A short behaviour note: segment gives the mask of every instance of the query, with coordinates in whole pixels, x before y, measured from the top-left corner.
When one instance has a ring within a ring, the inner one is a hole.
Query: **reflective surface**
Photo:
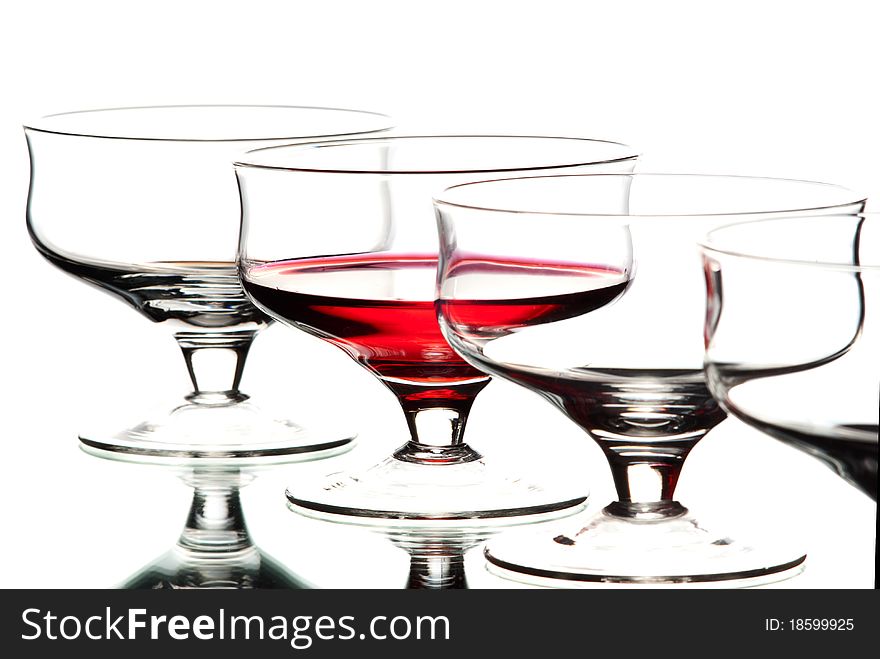
[[[499,514],[491,518],[474,516],[468,518],[450,519],[418,520],[401,515],[398,519],[393,519],[388,515],[370,517],[318,512],[309,507],[299,506],[291,499],[290,509],[303,516],[310,517],[334,524],[367,529],[386,538],[409,555],[409,571],[405,587],[409,589],[466,589],[468,584],[464,563],[465,553],[501,531],[520,526],[540,523],[574,514],[583,509],[584,503],[576,502],[565,508],[538,514],[521,515],[513,508],[508,515]]]

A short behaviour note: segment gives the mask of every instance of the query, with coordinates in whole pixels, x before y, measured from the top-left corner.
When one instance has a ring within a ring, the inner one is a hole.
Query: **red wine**
[[[630,281],[626,273],[618,269],[603,266],[519,260],[509,261],[470,258],[460,260],[448,270],[446,289],[455,288],[455,295],[450,291],[437,302],[438,311],[455,332],[479,343],[502,337],[522,328],[559,321],[585,314],[611,303],[625,291]],[[521,294],[525,290],[535,293],[526,297]],[[491,293],[491,298],[485,298],[484,293]],[[480,295],[477,299],[471,298],[472,294]],[[504,297],[509,290],[513,295]]]
[[[380,376],[422,384],[457,383],[487,376],[469,365],[451,349],[442,335],[435,316],[434,297],[437,257],[428,255],[408,255],[370,254],[364,255],[273,262],[250,269],[244,278],[244,287],[258,304],[292,324],[337,345],[362,364]]]
[[[673,436],[692,438],[700,435],[724,419],[724,414],[709,393],[701,370],[568,368],[564,371],[501,361],[485,356],[482,351],[495,340],[520,330],[583,315],[609,305],[624,293],[631,280],[628,272],[607,266],[532,262],[501,263],[475,259],[463,259],[450,267],[446,282],[446,298],[437,302],[442,318],[450,327],[453,344],[486,371],[514,381],[543,395],[596,438],[636,437],[668,441]],[[483,300],[469,300],[470,289],[503,292],[507,289],[542,293],[538,297]]]
[[[558,407],[595,439],[612,463],[631,464],[635,459],[649,463],[662,480],[661,492],[670,494],[674,491],[681,463],[688,452],[705,433],[724,419],[725,415],[708,391],[702,370],[581,368],[551,369],[499,360],[497,350],[493,358],[483,353],[493,341],[518,331],[528,332],[528,328],[583,315],[609,305],[624,293],[630,281],[628,272],[606,267],[532,263],[517,265],[523,276],[519,281],[511,281],[509,287],[542,293],[536,298],[473,301],[453,299],[440,302],[442,318],[450,327],[452,344],[487,372],[504,377],[535,391]],[[489,288],[493,282],[479,280],[496,272],[497,268],[464,261],[463,269],[471,281],[462,276],[459,288],[446,291],[447,297],[462,297],[468,286]],[[509,279],[516,280],[516,270],[510,267]],[[562,292],[547,295],[546,290]],[[454,274],[458,264],[449,270]]]
[[[437,256],[376,253],[372,254],[272,262],[251,268],[245,274],[244,287],[259,305],[294,325],[335,344],[381,377],[423,384],[454,383],[487,377],[462,359],[444,339],[437,321],[434,299]],[[447,300],[439,302],[442,311],[462,317],[466,322],[508,332],[525,325],[561,319],[607,303],[623,290],[626,282],[619,282],[612,287],[560,295],[510,300]],[[493,284],[501,285],[505,279],[496,276],[537,268],[547,277],[578,277],[583,281],[595,279],[599,270],[593,266],[583,266],[575,273],[572,266],[509,261],[471,260],[461,267],[470,274],[494,276]],[[615,270],[618,281],[622,275]]]

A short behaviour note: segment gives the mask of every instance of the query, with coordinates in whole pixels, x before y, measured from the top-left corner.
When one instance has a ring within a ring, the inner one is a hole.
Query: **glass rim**
[[[500,139],[528,139],[551,140],[611,145],[626,150],[628,154],[617,157],[581,161],[577,160],[563,164],[510,167],[466,168],[454,169],[354,169],[319,167],[299,167],[252,162],[240,156],[232,164],[237,168],[262,169],[266,170],[336,174],[393,175],[423,175],[486,174],[512,172],[539,171],[594,165],[609,164],[636,160],[641,154],[632,147],[618,141],[592,138],[564,136],[493,134],[443,134],[425,135],[394,135],[364,138],[299,142],[295,144],[275,145],[249,150],[244,155],[280,149],[305,150],[309,149],[346,146],[354,146],[385,141],[403,142],[409,140]]]
[[[880,271],[880,264],[859,264],[830,261],[813,260],[777,257],[747,252],[742,250],[732,249],[717,246],[711,242],[714,234],[738,227],[763,223],[795,219],[780,217],[732,223],[717,227],[711,231],[703,238],[696,243],[703,252],[754,261],[783,265],[789,265],[852,272]],[[851,216],[866,219],[871,216],[880,219],[880,211],[864,211]],[[818,215],[799,219],[813,219],[838,217],[835,215]]]
[[[611,218],[622,220],[629,218],[652,218],[675,217],[688,218],[711,217],[742,217],[760,215],[784,215],[794,213],[829,210],[867,201],[867,197],[838,184],[802,179],[732,174],[659,172],[603,173],[590,173],[564,174],[518,177],[468,182],[454,185],[447,188],[432,198],[435,205],[502,214],[571,217]],[[854,197],[851,201],[826,205],[783,209],[709,213],[593,213],[569,211],[549,211],[494,207],[450,201],[443,198],[444,193],[461,188],[507,182],[546,179],[581,178],[584,177],[602,177],[623,178],[646,177],[665,177],[719,179],[731,179],[806,184],[853,192]]]
[[[327,137],[342,137],[382,132],[393,128],[392,118],[388,115],[374,111],[324,106],[269,104],[200,104],[181,104],[130,106],[96,108],[48,114],[24,123],[23,128],[28,131],[67,136],[100,139],[159,142],[200,143],[265,142],[270,141],[312,139]],[[373,117],[384,120],[384,126],[374,129],[301,135],[282,135],[266,137],[234,137],[200,138],[124,135],[108,135],[90,131],[65,130],[47,125],[56,118],[77,115],[107,112],[133,111],[172,110],[175,109],[200,109],[307,110],[347,113]]]

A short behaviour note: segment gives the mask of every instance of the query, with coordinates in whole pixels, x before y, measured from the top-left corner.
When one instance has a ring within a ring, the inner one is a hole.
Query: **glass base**
[[[287,420],[276,419],[264,412],[245,396],[235,402],[223,397],[219,403],[186,401],[169,411],[151,415],[148,420],[123,430],[97,430],[81,433],[79,437],[85,451],[100,457],[130,461],[170,463],[209,462],[235,463],[308,460],[328,457],[351,450],[356,433],[338,430],[317,432]]]
[[[319,483],[299,485],[286,491],[291,509],[304,515],[340,521],[339,517],[353,516],[352,523],[362,524],[374,520],[383,525],[389,520],[480,520],[549,514],[583,506],[589,494],[583,486],[555,483],[551,486],[543,486],[493,470],[483,459],[454,464],[420,464],[391,457],[361,473],[352,475],[340,473],[332,474]]]
[[[191,552],[179,547],[172,550],[125,581],[120,587],[124,589],[187,589],[191,588],[256,589],[312,589],[313,585],[288,571],[276,561],[257,548],[252,546],[242,550],[215,556],[205,552]]]
[[[682,513],[675,517],[659,520],[624,518],[608,514],[607,509],[577,525],[570,523],[558,533],[544,531],[539,534],[504,536],[491,540],[484,551],[489,572],[511,580],[542,586],[566,588],[589,587],[604,584],[629,584],[637,586],[667,585],[690,585],[716,587],[742,587],[759,585],[793,577],[803,570],[806,556],[802,553],[774,544],[751,545],[708,530],[682,507]]]

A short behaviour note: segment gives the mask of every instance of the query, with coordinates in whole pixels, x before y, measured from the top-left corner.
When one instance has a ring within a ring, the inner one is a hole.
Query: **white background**
[[[863,1],[807,2],[598,2],[578,1],[311,2],[154,0],[148,3],[32,1],[3,3],[0,12],[0,238],[4,267],[0,506],[3,517],[0,581],[2,587],[111,586],[172,545],[186,514],[187,490],[161,469],[108,463],[80,453],[75,436],[80,423],[109,407],[145,408],[186,390],[183,363],[172,340],[125,306],[50,267],[31,248],[24,226],[28,163],[21,123],[32,116],[65,110],[170,103],[268,103],[358,107],[391,113],[403,132],[500,132],[616,138],[642,150],[642,171],[694,171],[787,176],[839,183],[880,195],[880,124],[877,101],[880,22],[875,3]],[[244,390],[295,415],[298,408],[344,416],[361,430],[361,448],[340,462],[283,467],[261,476],[244,494],[250,527],[259,545],[322,586],[400,587],[406,575],[406,556],[378,536],[297,519],[283,507],[282,486],[304,476],[382,457],[405,439],[405,426],[391,394],[336,349],[288,328],[272,327],[255,343],[245,375]],[[875,506],[817,462],[729,420],[695,449],[680,482],[679,498],[707,518],[726,517],[730,526],[799,540],[812,556],[809,571],[786,586],[871,587]],[[470,440],[492,458],[504,458],[525,469],[573,466],[590,485],[596,507],[611,498],[610,476],[600,452],[577,428],[535,395],[504,382],[495,382],[479,397],[469,430]],[[476,564],[472,582],[492,585]]]

